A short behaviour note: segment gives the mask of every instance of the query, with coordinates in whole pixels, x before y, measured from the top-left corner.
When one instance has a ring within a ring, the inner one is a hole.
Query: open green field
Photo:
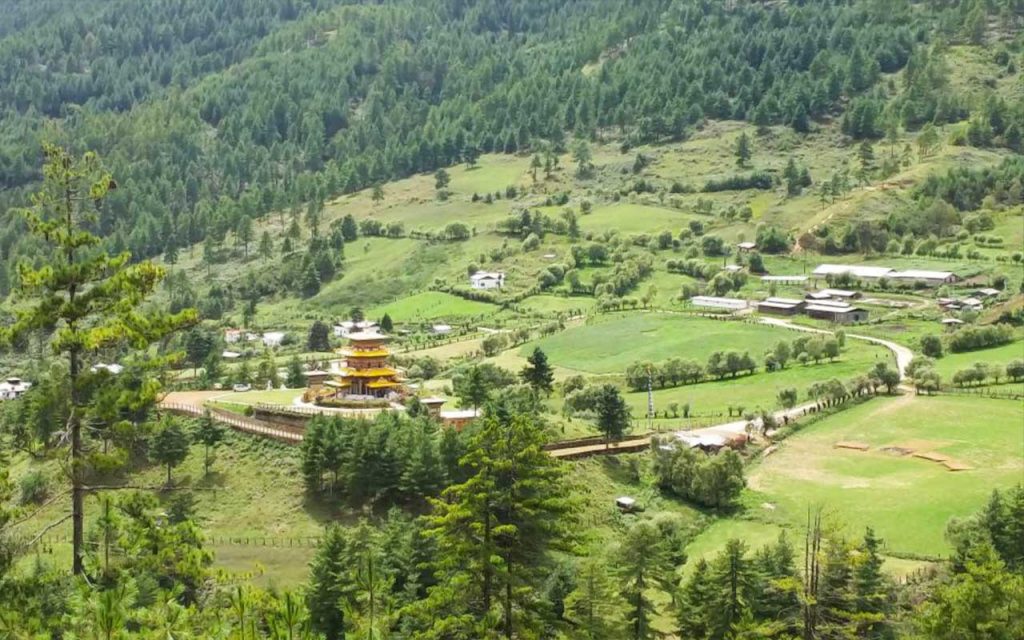
[[[591,297],[566,297],[551,295],[536,295],[524,299],[519,305],[528,311],[546,314],[565,314],[580,311],[586,313],[594,307],[596,301]]]
[[[793,338],[791,333],[764,326],[738,322],[719,321],[676,314],[651,312],[603,317],[599,322],[578,327],[524,345],[518,352],[523,357],[538,346],[545,352],[552,363],[561,367],[587,373],[623,373],[628,365],[638,361],[660,362],[673,357],[693,359],[703,363],[712,352],[720,350],[748,351],[757,356],[780,340]]]
[[[895,365],[895,360],[888,349],[860,341],[849,339],[842,356],[834,362],[803,365],[791,362],[785,370],[768,373],[760,372],[752,376],[654,390],[655,409],[659,412],[664,411],[672,401],[681,405],[689,403],[694,414],[699,415],[726,413],[728,407],[742,405],[748,411],[778,409],[777,394],[785,388],[797,388],[801,402],[805,401],[807,388],[814,382],[836,378],[844,382],[869,371],[878,361]],[[647,414],[647,392],[633,392],[625,395],[635,418]],[[673,425],[687,426],[682,418],[661,418],[657,421]],[[793,334],[780,332],[779,339],[794,339]],[[754,354],[756,359],[761,359],[759,352]]]
[[[453,319],[484,315],[498,311],[498,307],[487,303],[469,300],[443,292],[433,291],[426,291],[399,300],[392,303],[372,308],[367,313],[367,317],[380,318],[386,313],[396,322],[412,322],[445,319]]]
[[[991,366],[1004,366],[1012,360],[1024,359],[1024,341],[1019,340],[1008,344],[988,349],[958,353],[948,353],[935,361],[935,369],[943,378],[944,384],[951,384],[953,375],[959,370],[968,368],[977,362],[983,362]]]
[[[761,522],[800,527],[806,520],[807,510],[820,507],[833,513],[854,535],[871,525],[886,542],[888,553],[942,555],[950,550],[943,533],[950,518],[967,516],[978,510],[994,487],[1008,487],[1024,478],[1024,411],[1019,402],[959,397],[921,397],[911,395],[873,400],[817,422],[780,443],[779,449],[754,467],[749,475],[747,505]],[[883,449],[896,447],[921,453],[936,451],[972,468],[954,472],[939,463]],[[868,452],[833,447],[839,441],[856,441],[870,444]]]

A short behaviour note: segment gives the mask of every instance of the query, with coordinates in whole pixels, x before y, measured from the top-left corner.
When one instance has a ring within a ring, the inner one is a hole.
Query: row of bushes
[[[1009,326],[1000,324],[986,326],[974,327],[967,327],[956,332],[949,337],[948,345],[951,352],[963,352],[977,350],[1010,343],[1014,338],[1013,329]]]

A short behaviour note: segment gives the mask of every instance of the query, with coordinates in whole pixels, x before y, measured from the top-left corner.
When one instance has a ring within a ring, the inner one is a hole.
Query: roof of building
[[[697,306],[704,306],[725,308],[742,309],[748,306],[747,301],[742,299],[707,296],[695,296],[689,300],[693,304]]]
[[[445,324],[434,324],[431,328],[433,332],[437,333],[448,332],[452,330],[451,325]]]
[[[757,246],[755,242],[747,241],[737,243],[736,247],[743,249],[753,249]]]
[[[332,375],[331,372],[326,371],[317,369],[316,370],[312,370],[304,372],[303,375],[308,377],[312,377],[327,376]]]
[[[831,298],[831,296],[823,291],[816,292],[808,292],[805,297],[810,300],[827,300]]]
[[[809,306],[813,305],[814,306],[827,307],[837,309],[841,309],[846,308],[850,306],[850,304],[844,301],[839,301],[828,299],[824,299],[822,300],[816,300],[809,304]]]
[[[820,264],[813,272],[815,276],[838,275],[848,273],[856,277],[873,278],[888,277],[894,270],[890,267],[855,265]]]
[[[735,272],[742,271],[743,267],[739,265],[733,264],[729,264],[724,267],[724,270],[730,272]]]
[[[902,271],[892,272],[887,276],[894,279],[915,280],[946,280],[956,275],[952,272],[946,271],[918,270],[911,269]]]
[[[802,275],[766,275],[761,277],[761,280],[767,282],[805,282],[809,277]]]
[[[222,351],[222,358],[227,359],[235,359],[240,358],[242,354],[238,352],[227,350]]]
[[[430,405],[442,405],[447,402],[447,398],[432,396],[433,397],[420,398],[419,401],[421,404]]]
[[[983,302],[975,297],[969,297],[962,300],[961,299],[961,303],[968,306],[982,306]]]
[[[503,272],[494,272],[478,271],[470,276],[470,279],[474,281],[488,279],[503,279],[505,275]]]
[[[976,295],[991,297],[1000,295],[1001,291],[997,289],[993,288],[983,288],[976,291]]]
[[[964,324],[964,321],[956,318],[944,318],[941,320],[941,324],[954,325]]]
[[[261,337],[265,340],[280,340],[285,336],[285,332],[279,331],[272,331],[268,332],[264,332]]]
[[[348,329],[366,329],[378,326],[376,322],[368,320],[359,321],[357,322],[350,320],[336,322],[334,326],[339,326]]]
[[[806,311],[814,311],[828,313],[844,314],[859,311],[863,312],[865,310],[859,307],[845,305],[841,306],[837,305],[831,305],[819,303],[811,304],[806,307]]]
[[[849,290],[838,289],[832,288],[826,288],[817,293],[825,294],[834,297],[852,297],[856,296],[860,292]]]
[[[11,377],[0,383],[0,390],[9,391],[24,391],[28,389],[32,386],[32,382],[27,382],[15,377]]]
[[[398,371],[392,368],[385,367],[379,368],[357,369],[349,368],[345,368],[340,371],[340,375],[344,377],[368,378],[394,376],[398,375]]]
[[[441,419],[446,420],[471,419],[479,417],[481,414],[481,409],[462,409],[444,410],[440,411],[439,416]]]
[[[766,300],[758,303],[758,308],[761,309],[765,308],[770,309],[791,310],[799,307],[801,303],[800,301],[792,302],[781,302],[769,300]]]
[[[95,373],[100,370],[104,370],[114,375],[121,373],[125,369],[122,365],[114,363],[108,364],[101,363],[97,363],[91,367],[91,371]]]
[[[381,341],[386,340],[389,338],[386,334],[376,331],[361,331],[352,333],[347,336],[350,341]]]

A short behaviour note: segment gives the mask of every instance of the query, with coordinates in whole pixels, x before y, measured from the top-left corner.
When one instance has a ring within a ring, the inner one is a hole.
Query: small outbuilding
[[[621,512],[628,513],[638,510],[638,506],[636,501],[634,498],[627,496],[621,496],[615,499],[615,505]]]
[[[807,305],[805,311],[808,316],[813,318],[825,320],[838,324],[853,324],[867,321],[869,313],[866,309],[839,302],[833,302],[819,301]]]
[[[478,271],[470,276],[470,285],[475,289],[479,289],[484,290],[489,289],[500,288],[504,286],[505,276],[505,272],[494,272]]]
[[[796,315],[802,311],[806,303],[802,300],[779,297],[770,297],[756,305],[758,312],[774,315],[781,315],[785,316]]]
[[[745,309],[749,306],[747,301],[742,299],[708,296],[695,296],[689,300],[693,306],[705,308],[710,308],[737,311]]]
[[[742,252],[747,252],[754,251],[757,246],[755,242],[746,241],[737,243],[736,247]]]

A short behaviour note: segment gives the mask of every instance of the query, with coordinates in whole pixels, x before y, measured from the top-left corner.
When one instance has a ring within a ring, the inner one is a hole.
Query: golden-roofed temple
[[[390,365],[391,352],[387,345],[390,338],[385,334],[373,331],[352,332],[348,337],[349,345],[340,351],[345,360],[344,367],[324,384],[335,390],[337,395],[385,397],[392,392],[401,394],[405,389],[399,371]]]

